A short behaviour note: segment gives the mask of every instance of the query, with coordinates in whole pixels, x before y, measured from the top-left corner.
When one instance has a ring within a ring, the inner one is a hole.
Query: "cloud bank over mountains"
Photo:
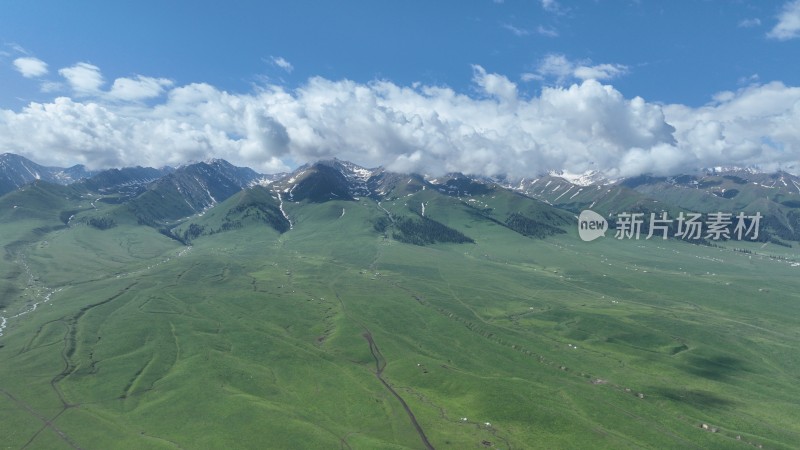
[[[756,165],[768,170],[782,168],[796,174],[800,169],[800,89],[777,82],[751,85],[734,92],[717,93],[709,104],[696,108],[677,104],[663,105],[624,95],[607,81],[628,71],[626,66],[572,61],[556,54],[541,64],[536,74],[522,80],[557,79],[534,96],[525,96],[509,77],[473,65],[473,91],[464,94],[448,87],[419,84],[404,86],[383,79],[366,83],[313,77],[294,90],[275,84],[261,85],[247,93],[230,93],[203,82],[177,86],[170,80],[139,75],[107,81],[98,66],[84,62],[58,70],[61,82],[42,81],[42,89],[70,94],[42,103],[31,103],[19,110],[0,110],[0,152],[15,152],[43,163],[62,166],[81,163],[94,168],[136,165],[162,166],[218,157],[265,172],[284,171],[304,162],[334,156],[364,165],[434,174],[453,171],[490,175],[533,176],[554,168],[576,173],[595,170],[613,177],[649,173],[667,175],[703,167]],[[47,64],[35,58],[20,58],[13,63],[24,77],[39,77],[48,73]],[[292,66],[284,58],[276,58],[273,62],[288,71]]]

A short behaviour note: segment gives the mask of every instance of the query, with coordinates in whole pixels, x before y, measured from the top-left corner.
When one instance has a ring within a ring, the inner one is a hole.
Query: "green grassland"
[[[195,237],[189,247],[148,227],[123,222],[100,231],[80,219],[113,211],[115,207],[73,196],[50,208],[78,211],[68,224],[51,216],[7,217],[0,227],[5,256],[0,266],[6,328],[0,338],[0,448],[168,449],[177,448],[351,448],[355,449],[468,448],[791,448],[800,442],[800,327],[800,282],[792,248],[740,244],[752,253],[666,241],[600,240],[582,243],[573,229],[540,240],[524,236],[503,225],[509,213],[520,210],[532,217],[542,213],[537,204],[491,192],[469,200],[436,195],[427,189],[377,204],[373,199],[283,204],[293,226],[288,232],[273,226],[275,208],[260,210],[271,218],[221,230],[219,225],[234,216],[213,209],[176,229],[185,231],[192,222],[220,231]],[[469,236],[475,243],[419,246],[399,242],[372,226],[387,213],[410,216],[425,202],[425,216]],[[239,197],[225,207],[243,204]]]

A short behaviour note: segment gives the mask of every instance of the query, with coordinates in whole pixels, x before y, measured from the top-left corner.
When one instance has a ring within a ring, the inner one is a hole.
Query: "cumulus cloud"
[[[81,62],[69,67],[63,68],[59,70],[59,74],[65,79],[76,95],[83,96],[99,94],[100,89],[104,82],[100,69],[96,66],[85,62]]]
[[[533,176],[552,168],[577,173],[595,169],[613,177],[651,173],[664,175],[716,165],[760,165],[766,168],[800,168],[800,136],[795,129],[800,120],[800,89],[777,83],[752,85],[716,95],[714,102],[699,108],[651,103],[639,97],[630,98],[593,77],[562,86],[545,86],[537,96],[525,97],[507,76],[472,66],[474,90],[466,94],[447,87],[418,84],[405,86],[386,81],[363,83],[314,77],[295,90],[269,83],[250,93],[230,93],[204,83],[175,86],[143,77],[129,79],[139,84],[125,92],[164,92],[153,102],[121,102],[109,95],[115,89],[91,97],[57,98],[47,103],[32,103],[18,111],[0,109],[0,151],[17,152],[44,164],[68,166],[79,162],[94,167],[179,164],[215,156],[265,172],[288,170],[290,165],[334,156],[367,166],[382,165],[394,170],[435,174],[453,171],[490,175]],[[574,77],[577,65],[568,63],[564,73]],[[145,98],[143,93],[129,98]]]
[[[573,80],[586,80],[590,79],[601,80],[609,80],[628,73],[628,67],[620,64],[604,64],[592,65],[590,60],[573,61],[561,54],[549,54],[541,60],[535,72],[523,74],[523,81],[541,80],[539,81],[554,80],[558,85]]]
[[[271,59],[272,63],[287,72],[291,73],[294,69],[293,65],[288,61],[282,57],[278,57],[272,56]]]
[[[730,165],[759,166],[767,170],[782,168],[797,173],[800,169],[800,138],[794,125],[800,121],[800,88],[787,86],[778,82],[759,85],[751,85],[738,91],[715,96],[720,100],[716,103],[695,109],[679,105],[664,106],[665,117],[676,127],[676,140],[689,150],[695,164],[703,166]]]
[[[498,74],[490,74],[482,67],[478,65],[473,65],[473,81],[484,93],[497,98],[505,102],[514,102],[517,98],[517,86],[506,77]]]
[[[134,78],[117,78],[114,82],[108,94],[109,97],[116,99],[130,101],[136,101],[154,98],[163,94],[166,88],[170,87],[173,83],[169,79],[147,77],[138,75]]]
[[[82,62],[59,70],[59,74],[65,79],[68,86],[77,97],[90,97],[110,101],[136,102],[156,98],[166,93],[167,88],[171,88],[174,82],[165,78],[157,78],[139,75],[131,78],[125,77],[116,78],[108,90],[102,89],[105,82],[103,75],[99,67],[91,64]],[[45,82],[42,86],[42,92],[55,92],[63,89],[63,84],[56,82]]]
[[[785,3],[781,12],[778,16],[778,23],[767,33],[767,37],[778,40],[784,41],[800,37],[800,0],[795,0]]]
[[[19,57],[14,60],[13,64],[16,70],[26,78],[37,78],[47,74],[48,72],[48,65],[43,61],[34,57]]]

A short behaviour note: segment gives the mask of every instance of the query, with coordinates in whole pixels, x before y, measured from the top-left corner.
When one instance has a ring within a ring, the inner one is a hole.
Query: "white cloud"
[[[475,65],[472,69],[476,95],[469,95],[444,87],[422,85],[404,86],[387,81],[364,83],[315,77],[291,92],[278,85],[266,85],[253,92],[239,94],[222,91],[208,84],[172,86],[144,76],[130,79],[136,87],[125,88],[135,100],[165,90],[155,103],[121,103],[108,92],[86,98],[57,98],[48,103],[33,103],[18,111],[0,109],[0,149],[20,153],[43,164],[64,166],[79,163],[100,167],[142,164],[154,166],[218,157],[265,172],[287,170],[287,165],[335,156],[368,166],[384,165],[394,170],[434,173],[457,171],[470,173],[533,176],[549,169],[563,169],[577,174],[593,168],[612,176],[635,175],[646,172],[664,175],[690,169],[721,165],[760,165],[766,168],[800,168],[800,136],[795,129],[800,120],[800,89],[776,83],[756,84],[715,96],[714,102],[700,108],[650,103],[639,97],[627,98],[613,87],[591,78],[566,86],[543,87],[540,94],[526,99],[509,78]],[[555,57],[551,62],[552,71],[572,77],[581,65]]]
[[[781,12],[778,16],[778,23],[767,33],[767,37],[783,41],[800,37],[800,0],[794,0],[784,4]]]
[[[626,74],[628,70],[626,66],[618,64],[600,64],[591,66],[579,65],[575,68],[573,73],[576,78],[583,80],[593,79],[598,80],[608,80]]]
[[[46,93],[50,93],[62,91],[64,87],[62,83],[50,81],[43,81],[40,88],[41,92]]]
[[[104,81],[100,70],[97,66],[87,63],[81,62],[73,66],[60,69],[59,74],[64,77],[76,95],[83,96],[100,94],[100,89]]]
[[[745,19],[741,20],[738,24],[739,27],[744,28],[748,28],[757,27],[761,25],[761,20],[758,18],[748,18],[750,19]]]
[[[739,85],[746,85],[753,84],[759,82],[760,78],[759,74],[755,73],[753,75],[740,77],[737,81]]]
[[[525,29],[519,28],[511,24],[505,23],[501,25],[503,26],[502,27],[508,30],[515,35],[519,37],[527,36],[531,32]]]
[[[558,37],[559,35],[558,31],[554,28],[550,27],[544,27],[546,26],[539,25],[536,30],[538,34],[548,37]]]
[[[560,11],[560,7],[559,3],[555,0],[540,0],[541,5],[544,10],[550,12],[556,12]]]
[[[565,55],[559,54],[550,54],[541,60],[535,72],[523,74],[522,79],[525,81],[553,79],[558,84],[562,84],[571,80],[587,80],[591,79],[600,80],[609,80],[628,73],[628,67],[620,64],[605,64],[591,65],[591,61],[587,60],[579,61],[573,61],[568,59]]]
[[[291,73],[294,69],[293,65],[288,61],[282,57],[277,57],[273,56],[272,55],[271,60],[275,65],[284,70],[287,72]]]
[[[167,88],[172,87],[173,83],[170,79],[149,77],[140,75],[131,78],[125,77],[116,78],[108,90],[102,89],[105,82],[101,71],[97,66],[82,62],[69,67],[60,69],[59,74],[63,77],[76,96],[81,97],[91,97],[98,99],[133,102],[156,98],[164,94]],[[42,86],[42,92],[55,92],[63,89],[63,84],[55,82],[45,82]]]
[[[765,169],[792,168],[796,173],[800,168],[800,137],[796,132],[795,124],[800,122],[800,88],[786,86],[780,83],[749,86],[738,91],[716,96],[717,103],[694,109],[679,105],[669,105],[664,108],[665,116],[677,129],[676,138],[685,148],[689,149],[697,164],[707,167],[732,164],[745,166],[758,165]]]
[[[487,94],[505,102],[514,102],[517,98],[517,89],[516,85],[503,75],[495,74],[488,74],[483,67],[477,65],[473,65],[473,82],[483,90]]]
[[[129,101],[136,101],[154,98],[160,96],[165,92],[165,88],[172,86],[172,81],[164,78],[158,78],[146,77],[138,75],[136,78],[117,78],[114,82],[108,94],[110,98]]]
[[[19,57],[14,60],[13,64],[16,70],[26,78],[36,78],[48,74],[48,65],[43,61],[34,57]]]
[[[14,53],[25,55],[29,55],[29,53],[25,48],[18,44],[14,43],[6,43],[5,45],[10,48],[13,52]],[[7,51],[6,54],[8,54]]]
[[[574,68],[574,64],[563,55],[557,54],[549,54],[540,61],[535,73],[528,73],[523,75],[523,80],[527,81],[536,80],[543,80],[546,78],[554,78],[560,83],[572,76]]]

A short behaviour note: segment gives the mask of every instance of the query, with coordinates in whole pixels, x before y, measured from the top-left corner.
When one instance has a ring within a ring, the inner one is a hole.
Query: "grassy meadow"
[[[294,227],[283,235],[266,225],[254,225],[197,238],[188,247],[147,227],[125,224],[99,231],[80,222],[81,217],[112,206],[67,198],[78,212],[68,225],[48,217],[8,218],[0,227],[5,257],[0,263],[1,314],[8,321],[0,339],[0,448],[56,449],[301,448],[381,449],[558,448],[757,448],[788,449],[800,442],[800,326],[800,280],[792,249],[742,243],[751,253],[666,241],[619,241],[610,237],[585,244],[574,231],[540,240],[522,236],[422,190],[403,201],[376,203],[371,200],[284,205]],[[426,202],[426,215],[474,238],[475,244],[407,245],[376,232],[370,224],[385,214],[381,207],[399,213],[412,201]],[[487,207],[496,199],[480,198]]]

